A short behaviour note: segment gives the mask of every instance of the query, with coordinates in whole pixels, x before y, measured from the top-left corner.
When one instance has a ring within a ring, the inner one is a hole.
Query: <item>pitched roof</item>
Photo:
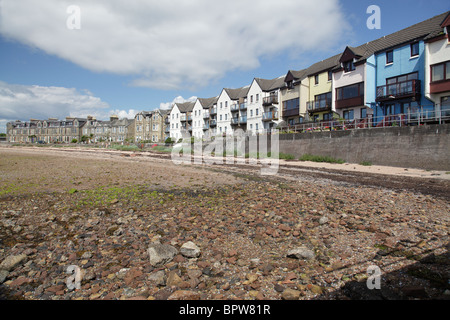
[[[218,99],[218,97],[213,97],[215,98],[198,98],[199,101],[203,108],[204,109],[208,109],[216,103]]]
[[[391,34],[362,45],[356,48],[361,55],[360,61],[366,59],[375,53],[383,51],[394,47],[403,44],[417,40],[426,38],[431,34],[442,31],[441,23],[450,12],[446,12],[441,14]]]
[[[195,103],[196,102],[186,102],[184,103],[176,103],[177,106],[180,112],[183,113],[191,112],[193,110]]]
[[[309,67],[306,71],[307,76],[309,76],[317,74],[327,70],[332,69],[338,65],[339,65],[339,61],[342,54],[338,54],[334,56],[316,63]]]
[[[242,87],[243,88],[234,89],[224,88],[231,100],[237,100],[241,98],[245,98],[247,95],[250,88],[249,84],[248,86]]]
[[[284,86],[285,84],[284,82],[285,76],[282,76],[274,79],[268,80],[267,79],[255,78],[255,80],[258,84],[262,90],[262,91],[267,92],[275,90],[280,88]]]

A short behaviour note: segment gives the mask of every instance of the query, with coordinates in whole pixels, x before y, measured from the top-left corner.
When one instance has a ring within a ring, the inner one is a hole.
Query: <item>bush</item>
[[[360,163],[360,165],[365,166],[372,166],[372,163],[368,161],[364,161]]]
[[[79,141],[76,139],[72,139],[71,143],[77,144],[76,143]]]
[[[341,159],[336,159],[332,157],[326,156],[321,156],[306,154],[303,155],[303,156],[298,159],[301,161],[308,161],[317,162],[332,163],[336,163],[341,164],[345,163],[345,161]]]

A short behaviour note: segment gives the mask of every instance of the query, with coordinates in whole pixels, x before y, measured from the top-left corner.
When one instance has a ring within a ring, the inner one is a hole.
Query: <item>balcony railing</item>
[[[210,128],[210,124],[204,124],[203,129],[204,130],[209,130]]]
[[[170,131],[170,126],[166,126],[168,127],[165,127],[165,133],[169,133]]]
[[[215,120],[210,120],[210,127],[216,127],[217,125],[217,121]]]
[[[240,110],[247,110],[247,103],[243,102],[245,103],[241,103],[240,106]]]
[[[332,101],[330,100],[319,100],[315,101],[311,101],[307,102],[307,110],[310,112],[314,112],[331,111],[332,103]]]
[[[406,81],[377,87],[377,94],[376,101],[385,101],[406,98],[410,97],[414,97],[420,94],[421,82],[420,80],[410,80]]]
[[[278,111],[270,111],[272,112],[267,112],[263,114],[263,121],[271,121],[278,120]]]
[[[340,109],[352,107],[363,106],[364,104],[364,95],[363,95],[352,98],[346,99],[336,100],[336,109]]]
[[[231,125],[238,125],[239,123],[239,118],[231,118]]]
[[[203,119],[209,119],[210,118],[210,114],[208,110],[207,112],[204,112],[203,115]]]
[[[238,112],[240,108],[239,104],[232,104],[230,108],[231,112]]]
[[[211,108],[210,111],[210,115],[216,115],[217,113],[217,108]]]
[[[298,116],[299,114],[299,108],[294,108],[296,109],[283,109],[283,117],[287,117]]]
[[[267,106],[275,104],[276,104],[280,103],[278,101],[278,96],[271,96],[263,98],[263,106]]]
[[[239,119],[239,124],[246,124],[247,122],[247,117],[245,116],[241,117]]]

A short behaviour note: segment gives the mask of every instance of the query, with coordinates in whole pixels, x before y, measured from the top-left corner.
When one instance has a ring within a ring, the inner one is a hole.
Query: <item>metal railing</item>
[[[278,120],[278,111],[270,111],[272,112],[267,112],[263,114],[263,121],[267,121]]]
[[[433,110],[413,112],[413,111],[407,113],[374,117],[375,116],[369,116],[365,118],[343,119],[334,119],[311,122],[298,123],[292,125],[282,126],[278,129],[282,131],[295,132],[315,132],[326,131],[347,130],[360,129],[383,128],[393,127],[416,126],[427,124],[441,124],[445,122],[450,122],[450,108],[438,111]]]

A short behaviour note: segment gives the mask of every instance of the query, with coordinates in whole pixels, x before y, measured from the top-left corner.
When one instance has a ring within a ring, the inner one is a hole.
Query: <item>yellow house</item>
[[[313,65],[307,69],[307,74],[309,82],[309,100],[307,103],[308,120],[316,122],[330,120],[334,118],[339,118],[339,115],[332,110],[332,103],[334,95],[332,88],[332,71],[339,63],[340,55],[336,55]]]

